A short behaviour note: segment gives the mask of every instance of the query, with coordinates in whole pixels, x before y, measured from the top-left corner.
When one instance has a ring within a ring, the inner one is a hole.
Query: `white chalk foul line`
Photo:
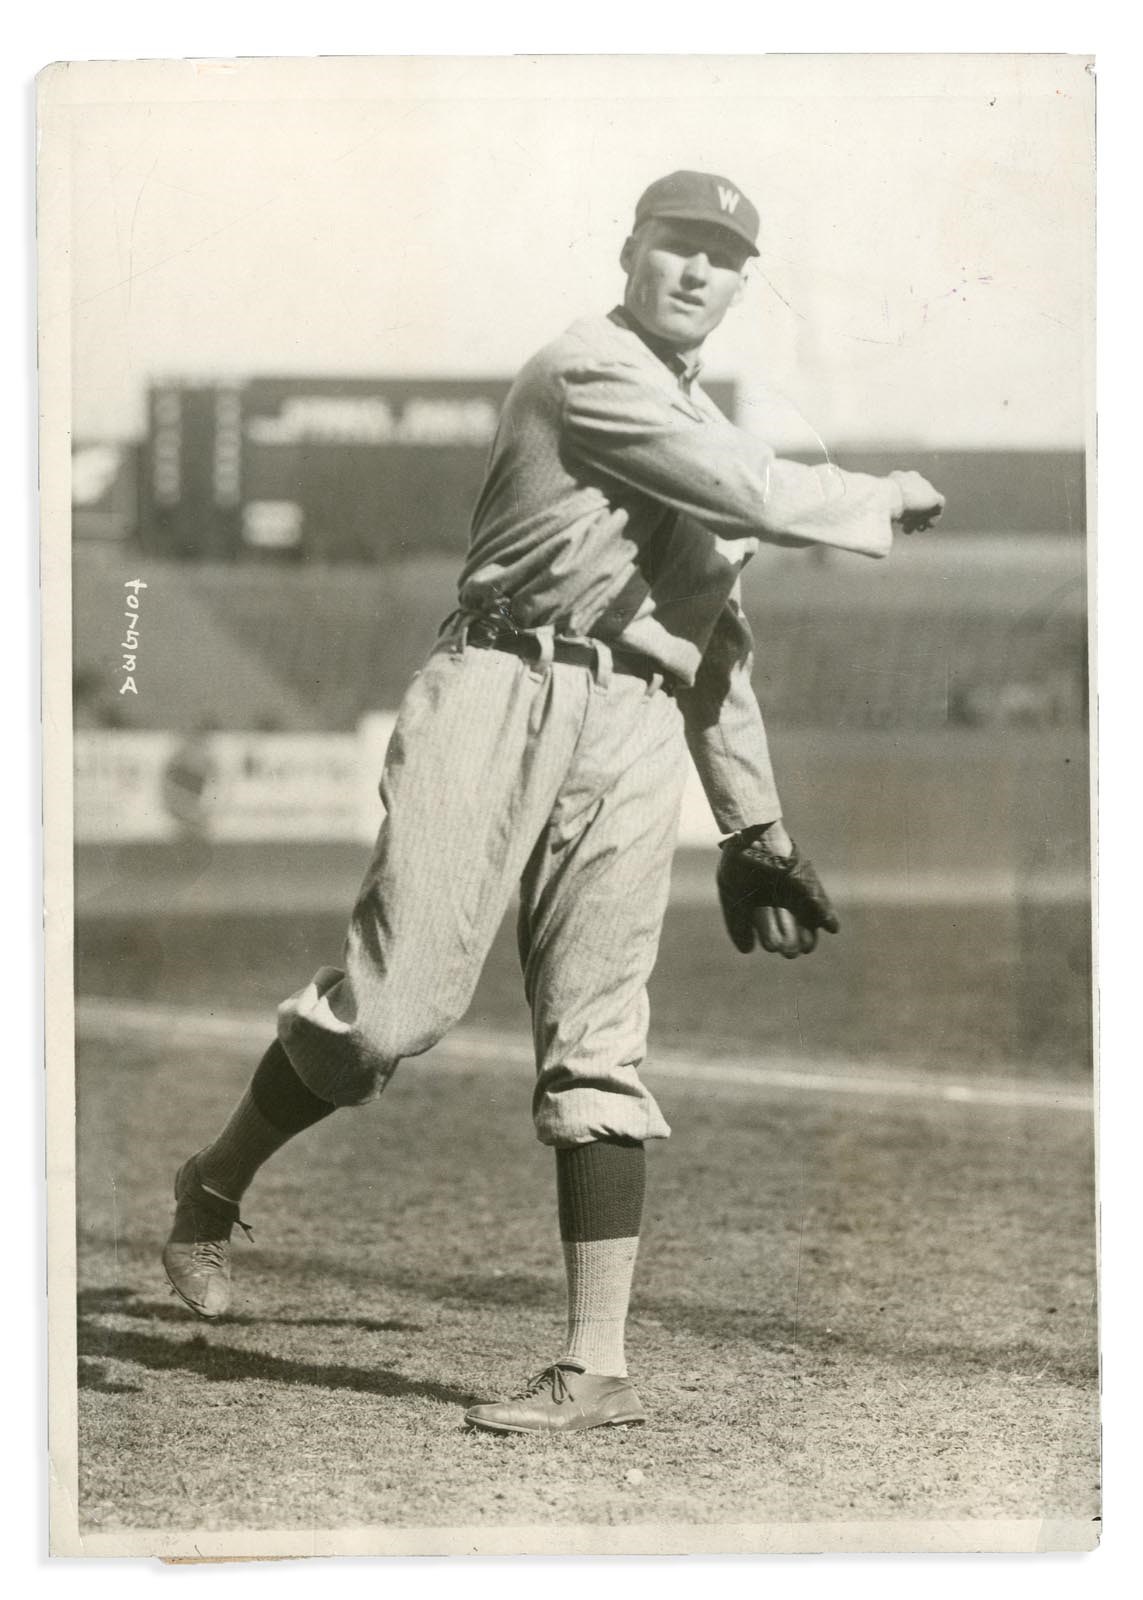
[[[701,1058],[676,1051],[655,1051],[648,1076],[714,1085],[784,1090],[791,1092],[853,1095],[999,1107],[1048,1109],[1091,1114],[1093,1095],[1046,1078],[982,1076],[967,1082],[947,1079],[937,1074],[903,1070],[871,1074],[862,1063],[844,1058],[816,1059],[813,1068],[775,1068],[742,1058]],[[272,1037],[272,1014],[201,1011],[191,1008],[126,1003],[87,996],[76,1003],[79,1035],[114,1043],[138,1039],[175,1045],[217,1042],[257,1051]],[[502,1066],[533,1065],[532,1045],[527,1040],[458,1027],[418,1064],[418,1068],[459,1067],[476,1063]]]

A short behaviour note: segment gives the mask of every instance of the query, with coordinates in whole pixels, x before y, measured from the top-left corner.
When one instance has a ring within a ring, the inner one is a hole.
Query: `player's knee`
[[[429,1024],[367,1012],[351,1018],[337,1018],[337,1026],[319,1026],[312,1017],[280,1016],[279,1036],[300,1079],[316,1096],[338,1106],[359,1106],[378,1098],[403,1058],[419,1055],[436,1043],[443,1029],[437,1023]]]
[[[423,1054],[434,1046],[451,1026],[452,1018],[439,1014],[411,1016],[380,1012],[358,1015],[356,1029],[361,1057],[376,1072],[387,1077],[401,1060]]]
[[[320,1070],[326,1095],[334,1104],[344,1107],[364,1105],[380,1097],[403,1057],[414,1052],[405,1047],[402,1036],[380,1028],[364,1028],[359,1021],[337,1045],[321,1053]]]

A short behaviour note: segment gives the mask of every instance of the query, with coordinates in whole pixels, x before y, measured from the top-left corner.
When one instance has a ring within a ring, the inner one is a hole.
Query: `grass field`
[[[92,917],[81,928],[79,992],[111,1000],[87,1018],[79,1059],[80,1517],[86,1529],[733,1523],[1095,1517],[1099,1510],[1091,1129],[1085,920],[1077,906],[853,908],[842,935],[807,962],[745,961],[730,949],[710,904],[677,904],[670,912],[653,994],[656,1023],[649,1073],[675,1134],[650,1153],[648,1208],[628,1345],[632,1372],[651,1416],[648,1428],[551,1439],[468,1436],[460,1425],[465,1403],[511,1389],[559,1349],[563,1287],[555,1224],[553,1159],[531,1136],[524,1016],[508,928],[501,934],[465,1028],[435,1055],[403,1067],[379,1105],[335,1117],[280,1153],[246,1200],[258,1242],[236,1241],[236,1306],[226,1321],[204,1327],[167,1295],[158,1264],[175,1164],[214,1130],[245,1082],[277,1000],[337,950],[341,919],[326,915]]]
[[[676,1046],[703,1055],[754,1053],[916,1063],[931,1071],[982,1070],[1084,1077],[1090,1074],[1091,1024],[1090,918],[1084,902],[1001,899],[990,904],[860,903],[839,900],[843,926],[812,958],[791,963],[743,958],[729,945],[715,906],[711,851],[677,857],[673,897],[651,986],[653,1047]],[[296,845],[257,850],[257,869],[239,853],[203,852],[217,881],[214,893],[240,903],[258,873],[267,892],[265,908],[184,914],[173,868],[136,854],[137,877],[120,877],[113,910],[98,911],[110,898],[101,894],[80,923],[77,948],[78,992],[175,1006],[261,1009],[270,1023],[274,1006],[318,968],[339,962],[346,914],[368,853],[362,848],[318,853],[311,869],[300,863]],[[486,1029],[522,1031],[527,1025],[510,916],[498,935],[471,1007],[470,1019]],[[286,910],[285,900],[314,889],[312,908]],[[193,882],[201,869],[193,850],[183,861],[183,880]],[[81,881],[95,883],[94,866]]]

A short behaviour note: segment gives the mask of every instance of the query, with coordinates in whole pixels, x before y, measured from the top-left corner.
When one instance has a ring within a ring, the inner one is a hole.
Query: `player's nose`
[[[705,283],[709,280],[711,269],[709,258],[704,251],[700,251],[685,259],[682,274],[684,283],[697,285]]]

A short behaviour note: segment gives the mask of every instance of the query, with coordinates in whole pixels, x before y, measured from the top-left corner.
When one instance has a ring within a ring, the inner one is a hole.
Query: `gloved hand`
[[[727,929],[734,944],[742,953],[752,952],[756,941],[767,951],[792,959],[816,949],[818,928],[837,933],[840,922],[810,860],[802,856],[780,822],[746,829],[722,842],[717,884]]]

